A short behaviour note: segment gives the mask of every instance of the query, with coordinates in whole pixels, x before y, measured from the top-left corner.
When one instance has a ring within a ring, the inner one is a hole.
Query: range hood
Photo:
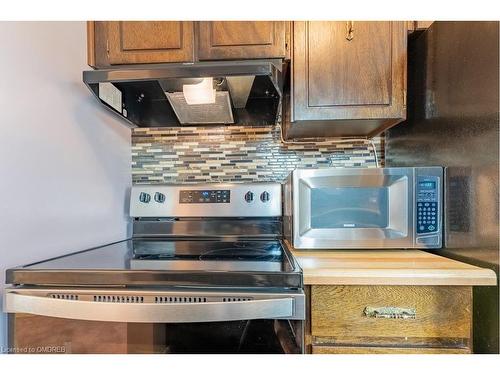
[[[132,127],[170,127],[174,126],[231,124],[238,125],[270,125],[280,122],[283,91],[283,61],[278,59],[270,60],[252,60],[225,62],[207,62],[176,64],[155,64],[128,66],[119,66],[109,69],[83,71],[83,81],[98,100],[107,108],[122,118]]]

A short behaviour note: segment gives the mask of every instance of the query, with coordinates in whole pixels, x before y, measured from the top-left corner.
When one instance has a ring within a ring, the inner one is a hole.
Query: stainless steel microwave
[[[284,212],[285,236],[295,249],[324,249],[415,248],[442,248],[443,202],[443,167],[406,167],[404,168],[345,168],[323,169],[297,169],[290,174],[285,185],[285,205]]]

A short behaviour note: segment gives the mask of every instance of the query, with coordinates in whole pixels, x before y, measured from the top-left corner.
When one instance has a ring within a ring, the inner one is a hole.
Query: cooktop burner
[[[134,255],[131,261],[131,268],[135,269],[192,270],[260,271],[285,271],[291,267],[282,245],[279,241],[235,241],[177,240],[135,240],[133,245]]]

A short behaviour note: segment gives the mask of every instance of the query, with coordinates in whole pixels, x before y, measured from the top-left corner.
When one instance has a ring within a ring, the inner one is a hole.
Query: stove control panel
[[[159,185],[137,185],[132,187],[131,195],[130,216],[135,217],[154,217],[158,218],[187,217],[272,217],[282,216],[282,186],[278,183],[240,183],[236,184],[223,183],[219,184]]]
[[[179,203],[230,203],[230,197],[231,193],[230,190],[181,190],[179,196]]]

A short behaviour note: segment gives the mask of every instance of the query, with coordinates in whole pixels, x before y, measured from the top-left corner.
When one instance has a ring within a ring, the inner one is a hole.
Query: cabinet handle
[[[351,41],[353,40],[354,36],[354,25],[353,27],[354,22],[352,21],[347,21],[346,24],[347,31],[346,40]]]
[[[399,319],[416,319],[416,308],[385,307],[372,307],[368,306],[364,309],[363,313],[366,317],[373,318]]]

